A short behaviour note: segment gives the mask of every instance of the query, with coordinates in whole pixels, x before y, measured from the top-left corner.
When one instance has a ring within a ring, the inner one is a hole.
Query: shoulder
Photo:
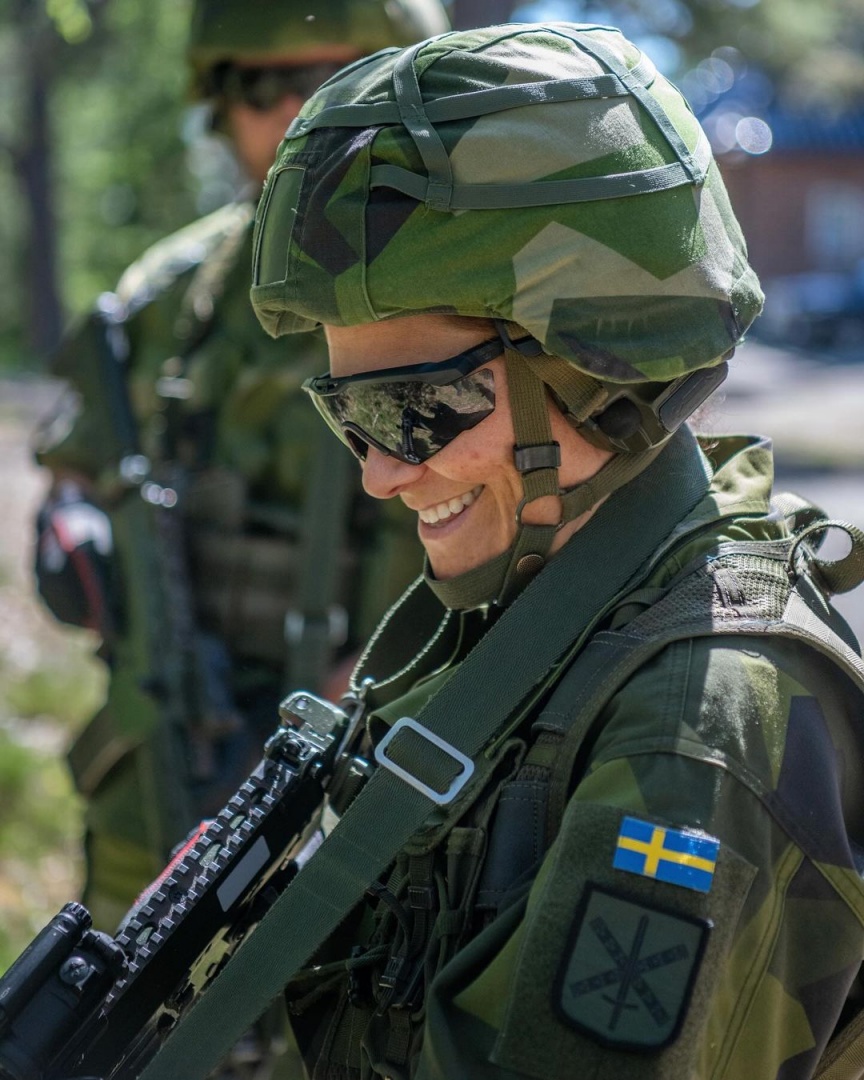
[[[756,805],[780,821],[799,846],[815,857],[824,856],[827,844],[842,852],[841,862],[848,863],[848,834],[852,823],[864,821],[864,802],[861,798],[864,749],[860,720],[862,697],[836,664],[803,642],[766,636],[753,638],[714,637],[682,641],[666,648],[630,678],[609,703],[601,719],[603,727],[593,749],[590,771],[596,774],[611,766],[614,772],[626,761],[627,772],[648,801],[665,797],[662,789],[679,773],[693,792],[706,783],[748,789]],[[674,765],[675,758],[689,763],[683,769]]]
[[[180,277],[209,259],[225,245],[235,243],[244,237],[254,218],[254,204],[250,202],[235,202],[227,205],[181,229],[151,246],[122,274],[115,291],[130,315],[171,287]]]

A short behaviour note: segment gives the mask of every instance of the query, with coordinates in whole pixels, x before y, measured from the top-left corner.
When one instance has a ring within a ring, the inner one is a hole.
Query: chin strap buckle
[[[519,446],[514,447],[514,463],[517,470],[523,475],[539,469],[558,469],[561,464],[561,452],[559,442],[554,442],[537,445]]]

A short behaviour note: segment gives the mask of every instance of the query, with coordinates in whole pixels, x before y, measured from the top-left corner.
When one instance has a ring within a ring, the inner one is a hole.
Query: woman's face
[[[510,548],[517,530],[516,511],[523,496],[521,478],[513,463],[514,437],[503,355],[486,366],[494,373],[496,398],[495,410],[472,429],[462,433],[423,464],[409,465],[370,446],[363,468],[363,485],[368,494],[383,499],[398,497],[418,516],[418,533],[436,577],[444,581],[483,564]],[[330,353],[330,374],[339,377],[392,367],[444,360],[496,336],[492,324],[481,320],[432,314],[412,316],[353,327],[325,327]],[[592,476],[611,455],[585,442],[550,403],[553,438],[561,444],[560,485],[567,488]],[[556,497],[533,502],[524,516],[535,522],[558,520],[560,507]],[[588,514],[560,530],[552,550],[559,548],[586,519]]]

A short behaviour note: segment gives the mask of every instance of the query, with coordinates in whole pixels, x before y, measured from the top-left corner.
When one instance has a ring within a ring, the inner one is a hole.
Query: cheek
[[[488,482],[512,466],[512,446],[478,436],[479,428],[461,435],[432,459],[435,463],[435,469],[441,474],[456,479],[468,479],[474,482]]]
[[[504,409],[497,408],[494,412],[473,429],[462,436],[465,441],[464,452],[466,457],[470,457],[474,465],[485,465],[496,468],[513,466],[513,458],[514,438],[508,412]]]

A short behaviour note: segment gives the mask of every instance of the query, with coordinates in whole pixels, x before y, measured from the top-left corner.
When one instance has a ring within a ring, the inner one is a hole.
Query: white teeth
[[[418,512],[421,520],[427,524],[436,524],[460,513],[467,507],[472,505],[483,489],[483,484],[473,490],[452,498],[445,503],[441,503]]]

